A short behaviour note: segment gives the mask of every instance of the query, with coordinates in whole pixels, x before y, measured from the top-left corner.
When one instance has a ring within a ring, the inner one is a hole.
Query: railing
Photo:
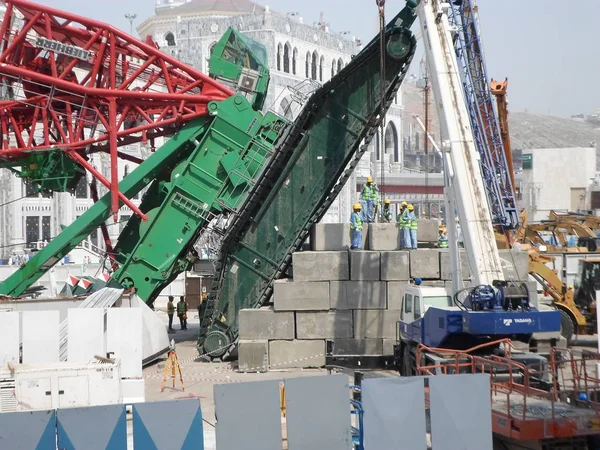
[[[583,350],[551,348],[546,364],[539,361],[528,364],[511,359],[517,355],[509,339],[504,339],[462,351],[430,348],[422,345],[417,346],[417,371],[419,375],[426,375],[468,373],[484,373],[490,375],[491,389],[490,395],[493,415],[502,418],[497,422],[504,424],[494,431],[522,439],[526,436],[535,438],[556,437],[568,437],[587,434],[600,433],[600,426],[596,425],[590,428],[590,423],[595,424],[600,417],[600,378],[595,374],[600,363],[600,353]],[[493,355],[483,356],[475,354],[479,351],[499,346],[504,348],[504,356]],[[442,363],[432,364],[424,363],[425,352],[445,359]]]

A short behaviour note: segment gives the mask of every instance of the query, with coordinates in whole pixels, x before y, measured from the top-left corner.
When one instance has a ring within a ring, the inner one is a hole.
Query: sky
[[[598,35],[598,18],[600,14],[600,0],[580,0],[569,2],[562,0],[478,0],[482,39],[485,51],[488,76],[495,79],[509,78],[508,97],[510,111],[526,111],[564,117],[577,114],[590,114],[600,108],[600,91],[597,87],[600,80],[600,49]],[[320,11],[333,32],[349,31],[367,43],[378,30],[377,8],[374,0],[264,0],[254,0],[260,4],[270,6],[272,10],[283,13],[298,12],[306,23],[318,22]],[[124,14],[137,14],[134,26],[153,15],[156,0],[34,0],[35,2],[107,22],[129,32],[129,23]],[[405,0],[386,0],[386,14],[389,18],[404,6]],[[418,52],[412,72],[417,73],[422,52]],[[415,33],[419,32],[418,22],[414,28]]]

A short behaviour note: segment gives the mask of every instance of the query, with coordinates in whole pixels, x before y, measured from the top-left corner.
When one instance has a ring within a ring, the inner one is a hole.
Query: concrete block
[[[325,366],[325,340],[274,340],[269,342],[269,360],[271,369],[294,368],[316,368]]]
[[[368,249],[382,251],[399,250],[401,247],[401,237],[399,227],[394,223],[374,223],[369,225],[368,242]]]
[[[400,310],[385,310],[381,311],[369,310],[360,310],[354,311],[354,337],[358,339],[371,338],[395,339],[397,323],[400,319]]]
[[[436,219],[420,219],[418,223],[418,227],[417,242],[437,242],[438,238],[440,221]]]
[[[435,249],[417,249],[410,251],[410,271],[411,277],[415,278],[417,277],[423,279],[440,279],[440,257],[439,250]]]
[[[387,306],[386,295],[387,297],[387,289],[386,282],[376,281],[352,281],[338,282],[332,281],[330,284],[330,299],[331,309],[339,310],[356,309],[385,309]]]
[[[382,251],[380,259],[381,271],[380,269],[381,274],[380,279],[384,281],[407,281],[410,277],[410,266],[409,251]]]
[[[445,249],[440,250],[440,278],[443,280],[451,280],[450,271],[451,264],[450,261],[450,254],[449,250]],[[461,279],[466,280],[470,279],[470,273],[468,261],[466,252],[464,249],[460,249]]]
[[[378,281],[380,278],[380,253],[376,251],[361,251],[350,251],[350,280],[365,280]]]
[[[504,274],[506,280],[517,281],[527,281],[529,270],[529,256],[527,251],[499,250],[502,265]]]
[[[394,353],[394,346],[397,342],[396,339],[383,339],[382,342],[382,355],[387,356],[393,355]]]
[[[293,253],[292,258],[294,281],[312,281],[349,280],[349,259],[347,251],[323,251],[321,252],[297,252]]]
[[[349,338],[353,337],[353,318],[352,311],[331,311],[327,312],[296,312],[296,335],[298,339],[320,339],[343,338]]]
[[[238,370],[242,372],[264,372],[268,371],[268,366],[269,362],[268,355],[268,349],[269,347],[268,340],[239,340],[238,349]]]
[[[289,279],[275,280],[273,297],[274,307],[274,311],[319,310],[330,310],[329,286],[329,282],[325,281],[319,282],[300,282]]]
[[[334,348],[333,355],[383,355],[383,339],[334,339]]]
[[[424,280],[422,283],[423,286],[438,287],[446,287],[446,282],[443,280]]]
[[[295,335],[295,324],[293,312],[276,312],[270,308],[263,307],[258,309],[241,309],[239,315],[239,327],[240,339],[249,340],[278,339],[294,339]]]
[[[315,225],[311,228],[310,237],[310,247],[312,251],[338,251],[351,249],[351,229],[349,223],[320,223]],[[366,245],[369,232],[369,224],[363,223],[362,249],[366,248]]]
[[[409,283],[406,281],[392,281],[388,282],[387,289],[387,309],[401,309],[401,303],[404,292],[405,286]]]

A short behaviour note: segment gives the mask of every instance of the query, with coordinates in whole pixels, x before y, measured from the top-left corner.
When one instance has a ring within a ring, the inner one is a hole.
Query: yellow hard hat
[[[444,227],[443,226],[439,226],[438,230],[440,231],[444,231]]]
[[[358,209],[359,210],[361,209],[361,205],[358,203],[357,203],[353,205],[353,209],[356,210]]]
[[[406,207],[407,206],[407,202],[403,201],[401,204],[401,206]]]
[[[373,182],[373,178],[370,176],[368,176],[367,179],[367,183],[371,183]]]
[[[413,209],[414,211],[414,206],[411,204],[409,204],[408,207],[408,209],[412,211]]]
[[[385,199],[384,203],[386,204],[390,204],[391,202],[391,200],[389,199]]]

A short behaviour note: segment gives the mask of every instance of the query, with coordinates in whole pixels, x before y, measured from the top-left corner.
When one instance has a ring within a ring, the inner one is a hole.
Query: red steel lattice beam
[[[190,120],[207,115],[207,103],[222,100],[232,95],[233,91],[200,72],[163,53],[154,45],[140,41],[118,29],[100,22],[22,0],[8,0],[0,31],[0,81],[6,93],[0,100],[0,161],[17,161],[33,151],[62,150],[89,170],[91,166],[85,163],[85,154],[101,151],[110,154],[111,168],[110,175],[111,213],[116,214],[120,200],[141,216],[146,217],[118,191],[117,166],[118,158],[124,155],[116,148],[161,136],[172,134]],[[104,184],[108,181],[91,173]]]

